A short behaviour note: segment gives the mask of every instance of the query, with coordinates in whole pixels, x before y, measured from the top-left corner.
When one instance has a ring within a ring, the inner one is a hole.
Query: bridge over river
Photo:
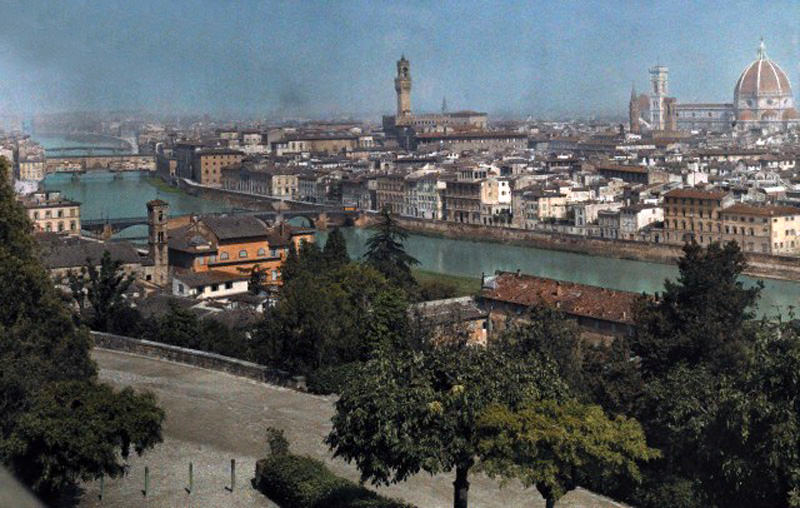
[[[249,215],[254,216],[269,224],[273,224],[299,218],[304,219],[306,227],[324,229],[333,226],[343,226],[352,225],[354,220],[358,217],[358,212],[352,211],[345,211],[337,208],[323,209],[318,208],[306,210],[266,211],[255,211],[235,209],[223,215]],[[137,217],[128,217],[81,220],[81,229],[99,236],[107,238],[130,227],[142,225],[147,225],[147,217],[142,215]],[[178,221],[196,214],[171,215],[169,219]],[[217,214],[205,214],[209,215],[219,215]]]

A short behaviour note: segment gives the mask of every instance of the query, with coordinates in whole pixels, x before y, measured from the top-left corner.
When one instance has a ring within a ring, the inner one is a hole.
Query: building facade
[[[22,203],[33,226],[35,232],[51,232],[63,234],[80,235],[81,226],[80,217],[80,203],[63,198],[59,191],[35,192],[22,199]]]
[[[664,196],[663,208],[664,212],[664,243],[681,244],[692,239],[703,246],[715,241],[720,241],[722,233],[722,225],[720,212],[733,204],[733,198],[728,192],[717,190],[687,189],[677,189],[668,192]]]

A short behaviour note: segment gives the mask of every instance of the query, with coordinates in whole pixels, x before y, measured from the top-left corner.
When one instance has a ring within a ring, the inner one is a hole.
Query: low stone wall
[[[213,353],[189,349],[156,342],[100,332],[90,331],[96,347],[106,349],[131,353],[229,373],[238,376],[305,391],[305,379],[301,376],[292,376],[287,372],[250,362]]]
[[[464,224],[404,217],[398,217],[398,222],[409,231],[448,238],[506,243],[523,246],[593,255],[667,264],[675,264],[682,255],[681,246],[599,238],[590,238],[582,236],[499,227],[490,227],[474,224]],[[747,258],[749,266],[745,273],[750,276],[800,281],[800,259],[794,257],[757,254],[748,254]],[[374,221],[375,217],[371,214],[369,223]]]

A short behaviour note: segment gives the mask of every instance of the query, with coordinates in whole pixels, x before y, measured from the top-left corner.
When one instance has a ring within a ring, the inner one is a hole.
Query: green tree
[[[366,359],[374,344],[370,331],[381,327],[402,330],[405,313],[405,301],[402,295],[380,295],[393,289],[379,272],[368,266],[352,263],[336,269],[317,271],[301,269],[296,276],[283,284],[276,305],[266,309],[264,318],[256,328],[253,340],[255,358],[260,362],[305,374],[320,368]],[[305,261],[302,257],[299,264],[304,265]]]
[[[78,381],[48,384],[32,398],[30,407],[20,418],[4,445],[5,458],[20,479],[46,498],[53,497],[79,480],[88,481],[103,475],[115,477],[123,474],[124,468],[118,456],[127,459],[132,448],[139,454],[162,441],[161,430],[164,414],[156,405],[154,396],[149,393],[138,395],[128,388],[116,393],[107,385]]]
[[[116,315],[122,313],[126,307],[131,307],[124,299],[124,294],[134,282],[134,276],[126,274],[122,269],[122,262],[111,258],[110,252],[105,250],[97,267],[92,259],[87,259],[86,264],[77,275],[74,271],[69,273],[69,283],[73,296],[81,310],[86,309],[85,302],[91,307],[91,314],[87,322],[91,328],[98,331],[117,331],[111,330],[111,326],[116,320]]]
[[[301,269],[307,271],[314,273],[318,273],[325,270],[325,260],[321,250],[317,243],[305,240],[301,240],[300,247],[298,253]]]
[[[636,421],[620,416],[610,420],[599,406],[585,405],[573,400],[560,403],[548,399],[523,406],[517,412],[503,406],[492,406],[478,418],[478,454],[481,458],[481,469],[491,476],[520,479],[525,486],[534,485],[546,501],[546,507],[552,508],[557,500],[576,487],[581,476],[603,477],[610,476],[626,476],[635,481],[641,480],[637,462],[656,458],[658,451],[648,447],[642,428]]]
[[[168,304],[168,311],[159,318],[156,327],[151,328],[147,336],[148,339],[155,341],[182,347],[192,348],[197,346],[200,340],[201,334],[201,327],[196,315],[189,310],[180,306],[174,301],[170,300]]]
[[[300,262],[297,249],[293,241],[291,241],[287,249],[287,256],[281,266],[281,279],[284,284],[288,282],[297,276],[300,270]]]
[[[512,354],[527,356],[533,354],[546,356],[555,361],[559,368],[560,377],[570,385],[573,393],[585,395],[588,390],[583,377],[583,366],[586,344],[580,335],[580,331],[574,320],[569,320],[563,312],[544,306],[535,306],[528,309],[522,319],[514,320],[499,338],[500,343],[511,350]]]
[[[336,268],[347,264],[350,262],[350,258],[347,249],[346,241],[340,229],[338,227],[333,229],[328,236],[323,251],[323,256],[329,268]]]
[[[694,242],[684,245],[684,255],[678,262],[679,274],[677,281],[666,280],[663,294],[653,299],[643,298],[636,313],[636,333],[632,342],[633,352],[640,358],[643,376],[659,375],[679,362],[690,364],[713,363],[717,368],[736,370],[749,343],[747,323],[754,317],[755,309],[763,284],[759,283],[747,289],[739,278],[746,267],[745,257],[735,242],[730,242],[722,246],[718,243],[712,243],[705,250]]]
[[[477,459],[478,447],[477,417],[493,404],[503,404],[515,408],[524,401],[545,398],[562,399],[567,390],[551,362],[528,358],[523,361],[507,354],[501,348],[468,346],[461,340],[427,347],[420,351],[383,349],[353,374],[359,382],[347,384],[336,404],[333,428],[326,440],[336,456],[357,464],[363,481],[381,484],[400,482],[422,470],[432,474],[455,471],[454,492],[454,507],[461,508],[467,507],[469,485],[468,476]]]
[[[388,209],[384,209],[381,213],[373,235],[367,240],[367,250],[364,256],[365,261],[382,273],[388,279],[407,291],[411,290],[416,286],[416,282],[411,272],[411,267],[419,262],[404,251],[404,242],[407,238],[408,234],[397,222]]]
[[[0,300],[3,304],[0,308],[0,461],[39,493],[49,497],[76,478],[96,477],[100,474],[118,475],[121,467],[120,456],[128,451],[124,443],[132,444],[139,453],[159,441],[163,414],[148,394],[115,393],[97,381],[96,367],[89,356],[91,341],[87,329],[76,327],[69,311],[37,257],[37,248],[30,233],[32,228],[22,208],[16,201],[7,177],[8,166],[0,161]],[[105,442],[115,453],[99,448],[85,430],[88,421],[93,422],[97,436],[118,436]],[[104,408],[115,408],[115,418],[108,418]],[[72,418],[73,412],[81,417]]]
[[[248,285],[248,289],[250,293],[256,295],[260,294],[264,287],[266,276],[263,270],[261,270],[259,264],[255,264],[252,268]]]
[[[652,445],[663,451],[663,458],[642,467],[645,477],[642,487],[628,497],[636,504],[646,506],[674,505],[691,507],[788,506],[792,504],[792,492],[800,492],[796,479],[800,465],[787,450],[797,450],[795,428],[800,428],[795,416],[792,381],[781,375],[782,371],[797,372],[793,350],[794,332],[790,327],[754,317],[761,284],[746,288],[739,278],[746,266],[744,257],[736,244],[711,244],[706,250],[692,243],[684,246],[684,256],[679,263],[680,276],[676,282],[666,281],[663,295],[642,300],[636,313],[637,329],[631,344],[632,357],[640,366],[640,390],[626,393],[634,416],[641,422]]]

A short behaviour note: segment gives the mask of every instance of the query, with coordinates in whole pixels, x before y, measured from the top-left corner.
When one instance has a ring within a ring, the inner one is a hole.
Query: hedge
[[[400,501],[383,497],[374,492],[346,479],[334,475],[322,462],[309,457],[286,454],[275,455],[259,460],[256,465],[256,486],[263,494],[283,508],[413,508],[413,506]]]

